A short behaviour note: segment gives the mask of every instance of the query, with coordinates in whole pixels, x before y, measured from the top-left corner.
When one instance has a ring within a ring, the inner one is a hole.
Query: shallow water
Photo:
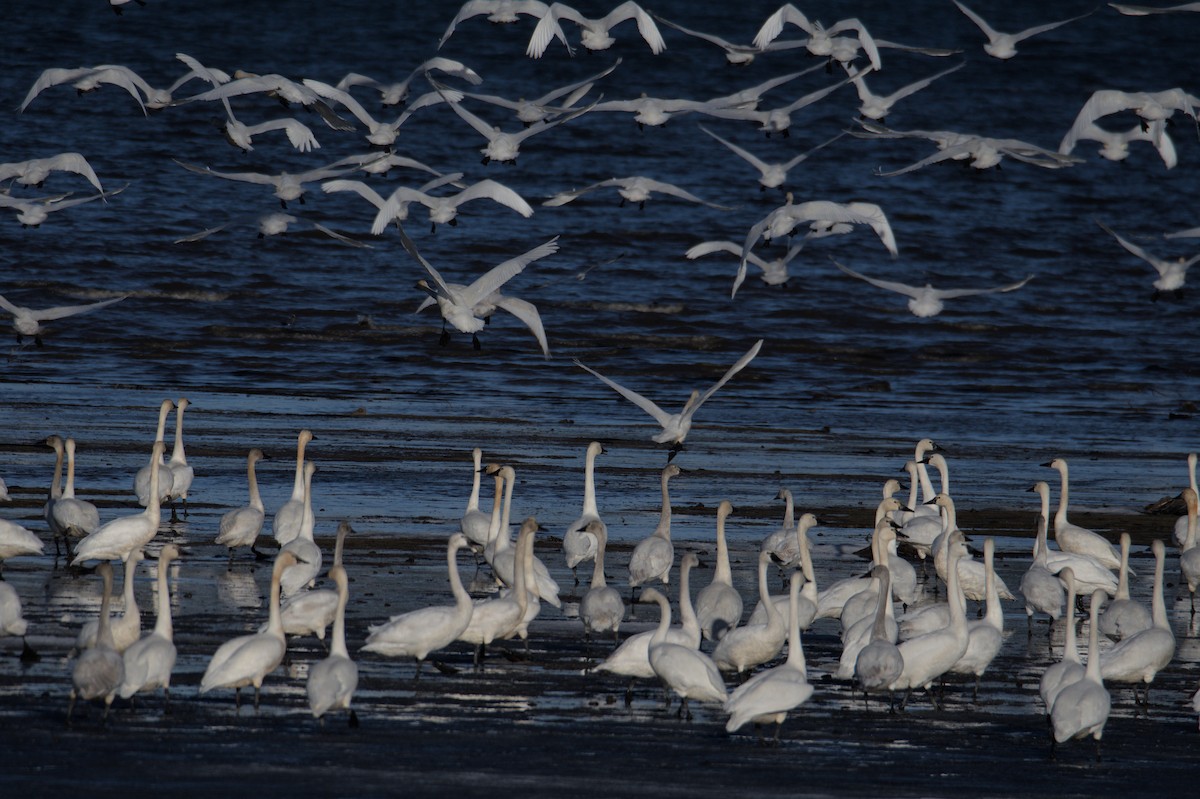
[[[0,217],[4,297],[34,308],[130,295],[113,308],[53,324],[42,347],[9,345],[0,381],[7,424],[0,436],[0,469],[16,501],[2,513],[36,531],[53,462],[41,440],[53,432],[79,441],[78,493],[98,503],[104,521],[131,511],[130,477],[144,462],[162,397],[189,397],[185,442],[197,475],[187,518],[161,534],[190,548],[176,575],[181,687],[166,733],[153,702],[119,710],[106,735],[95,735],[97,710],[63,734],[70,640],[99,604],[98,580],[55,570],[52,557],[13,559],[5,574],[21,594],[43,662],[27,670],[0,660],[5,729],[32,730],[4,754],[13,780],[56,766],[31,747],[51,742],[98,764],[170,758],[196,789],[186,758],[230,763],[206,784],[230,784],[258,756],[221,743],[288,734],[307,742],[256,774],[305,786],[326,764],[347,758],[372,793],[396,779],[481,792],[483,780],[629,793],[628,774],[653,774],[655,792],[714,791],[731,772],[759,792],[869,793],[874,778],[843,787],[847,763],[887,766],[895,793],[964,793],[963,773],[988,794],[1032,791],[1011,765],[1046,770],[1046,793],[1124,793],[1190,743],[1196,651],[1185,599],[1173,609],[1180,652],[1153,692],[1151,718],[1136,717],[1123,689],[1105,737],[1109,765],[1087,771],[1081,750],[1049,769],[1032,683],[1050,658],[1042,644],[1026,644],[1018,603],[1006,608],[1011,636],[974,709],[956,688],[947,712],[863,713],[845,685],[825,684],[784,729],[783,752],[761,752],[740,736],[730,742],[711,708],[687,726],[657,712],[652,688],[624,710],[621,686],[578,676],[585,662],[574,619],[548,610],[537,623],[532,664],[495,658],[484,676],[429,674],[414,688],[408,665],[361,657],[360,732],[318,731],[303,712],[303,682],[272,676],[261,718],[234,720],[226,696],[196,699],[193,689],[213,648],[264,617],[265,572],[240,561],[230,571],[212,539],[221,513],[245,501],[245,451],[257,445],[274,457],[258,467],[269,511],[289,497],[296,432],[312,428],[318,541],[330,545],[337,520],[350,519],[364,542],[350,545],[352,650],[371,622],[447,595],[441,549],[466,500],[471,447],[517,469],[516,516],[536,515],[546,530],[538,550],[565,588],[571,584],[555,540],[579,512],[584,448],[595,438],[609,450],[597,463],[597,494],[615,546],[610,574],[623,589],[627,553],[656,523],[663,453],[650,418],[570,362],[574,357],[670,408],[715,380],[759,337],[763,352],[699,412],[672,485],[676,541],[709,555],[716,504],[729,498],[736,579],[749,597],[756,544],[777,524],[781,484],[822,519],[814,549],[823,581],[854,573],[879,488],[927,435],[946,447],[963,528],[997,537],[1000,574],[1014,587],[1026,565],[1037,500],[1024,490],[1055,473],[1038,465],[1060,455],[1072,463],[1071,516],[1111,536],[1130,529],[1140,565],[1172,521],[1138,511],[1185,485],[1184,453],[1195,448],[1197,385],[1186,342],[1195,329],[1193,296],[1150,302],[1152,272],[1093,223],[1098,218],[1163,257],[1195,250],[1157,234],[1197,225],[1191,197],[1200,148],[1186,120],[1172,128],[1181,164],[1168,172],[1148,145],[1114,164],[1081,147],[1086,163],[1055,171],[1009,162],[985,174],[945,163],[892,179],[875,176],[929,154],[917,143],[842,138],[792,172],[796,198],[876,201],[890,217],[901,251],[893,261],[867,231],[810,242],[785,290],[750,277],[732,302],[733,258],[683,259],[687,247],[705,239],[741,239],[783,196],[758,191],[753,170],[696,129],[699,123],[762,155],[782,158],[850,127],[858,103],[848,87],[797,114],[791,138],[764,138],[745,123],[684,116],[643,132],[625,114],[589,114],[526,141],[516,165],[478,164],[481,139],[445,108],[420,111],[401,129],[400,148],[438,169],[503,180],[536,206],[531,219],[485,203],[467,206],[458,225],[431,232],[420,208],[405,227],[425,257],[457,281],[559,235],[560,252],[527,268],[508,288],[540,307],[554,357],[543,360],[526,328],[499,313],[475,350],[462,334],[441,347],[434,312],[414,315],[422,272],[392,234],[373,239],[365,201],[316,191],[288,211],[372,244],[352,249],[310,230],[259,240],[245,223],[191,245],[174,241],[227,219],[279,209],[267,188],[186,173],[171,158],[232,170],[306,169],[367,150],[360,133],[337,133],[301,111],[323,146],[303,155],[266,133],[243,155],[219,137],[219,107],[193,103],[145,115],[115,86],[83,97],[64,85],[48,90],[0,130],[3,161],[79,150],[117,196],[56,214],[37,230]],[[888,125],[1016,137],[1053,149],[1093,89],[1165,90],[1189,76],[1195,16],[1123,18],[1110,9],[1026,42],[1008,63],[984,57],[976,28],[947,4],[811,4],[804,11],[828,22],[852,12],[880,39],[965,49],[947,60],[887,51],[873,90],[891,89],[965,59],[966,67],[897,106]],[[396,79],[432,54],[453,7],[312,6],[274,26],[278,4],[214,2],[198,7],[152,1],[117,18],[100,3],[68,3],[9,19],[0,101],[14,109],[43,68],[123,62],[163,86],[184,70],[172,55],[184,51],[207,65],[336,81],[349,70]],[[812,62],[788,52],[730,69],[717,49],[666,29],[668,51],[654,58],[625,30],[610,53],[569,58],[556,48],[535,63],[522,55],[531,24],[493,27],[480,18],[463,23],[440,54],[463,60],[486,79],[478,91],[527,97],[624,61],[595,91],[609,98],[723,95]],[[1020,292],[952,301],[938,318],[916,320],[898,298],[841,275],[831,257],[873,276],[943,285],[999,285],[1037,274]],[[640,212],[599,191],[556,209],[537,201],[608,177],[641,173],[677,183],[729,212],[656,197]],[[666,2],[654,10],[687,26],[748,41],[775,5],[756,1],[731,12]],[[834,630],[819,627],[806,639],[813,681],[837,665]],[[1044,22],[1044,8],[977,7],[1001,29]],[[580,773],[559,770],[572,748],[619,753],[636,771],[594,760]],[[820,71],[770,93],[764,105],[783,104],[834,79]],[[263,98],[243,98],[233,106],[249,122],[287,113]],[[462,768],[460,742],[499,748],[490,765]],[[43,778],[47,793],[78,786],[81,776],[63,769]],[[53,175],[45,191],[84,191],[75,176]],[[322,651],[307,639],[294,658],[304,664]],[[133,764],[113,770],[115,786],[137,775]],[[504,115],[480,104],[471,109],[509,127]],[[1093,9],[1073,3],[1052,10],[1063,17]],[[422,180],[394,172],[380,187]],[[947,777],[929,784],[941,756]]]

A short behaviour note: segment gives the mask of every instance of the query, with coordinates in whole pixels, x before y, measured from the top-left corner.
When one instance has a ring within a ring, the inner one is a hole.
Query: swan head
[[[448,550],[451,552],[456,552],[461,549],[469,547],[469,543],[466,537],[460,531],[451,535],[448,541]]]
[[[654,588],[643,588],[640,594],[639,602],[644,603],[657,603],[664,605],[668,603],[667,599],[661,592]]]
[[[805,531],[817,525],[819,522],[816,516],[810,512],[802,514],[797,523],[797,528]]]
[[[694,552],[686,552],[681,559],[680,564],[681,569],[685,568],[689,569],[694,568],[699,565],[699,558]]]
[[[661,476],[663,480],[667,480],[682,473],[682,469],[674,464],[668,464],[663,470]]]
[[[175,406],[178,411],[182,412],[190,405],[190,401],[185,397],[181,398],[177,401]]]
[[[260,449],[254,447],[248,454],[248,461],[251,463],[256,463],[261,460],[270,459],[270,457]]]
[[[933,504],[940,508],[945,508],[949,510],[954,510],[954,503],[952,499],[948,494],[942,493],[938,493],[928,504]]]
[[[64,447],[64,443],[62,438],[56,434],[52,434],[46,438],[44,443],[48,446],[54,449],[57,453],[61,453]]]
[[[588,446],[587,451],[587,455],[593,457],[597,455],[606,453],[607,451],[600,442],[592,441]]]
[[[1061,458],[1055,458],[1052,460],[1042,464],[1042,466],[1052,468],[1059,471],[1061,473],[1065,472],[1067,468],[1067,464],[1065,460]]]
[[[900,482],[894,478],[889,478],[885,483],[883,487],[883,493],[885,497],[889,497],[896,493],[900,490]]]
[[[791,497],[791,493],[789,489],[785,488],[781,488],[777,494],[776,499],[781,499],[786,500]]]
[[[717,513],[718,519],[722,521],[732,512],[733,508],[731,502],[727,500],[722,500],[719,505]]]
[[[302,429],[298,435],[298,444],[304,445],[315,439],[315,437],[311,431],[307,429]]]
[[[304,467],[304,477],[306,480],[310,479],[317,469],[316,464],[310,460],[306,460]]]
[[[161,549],[158,556],[158,560],[160,563],[168,563],[180,557],[180,549],[174,544],[166,544]]]

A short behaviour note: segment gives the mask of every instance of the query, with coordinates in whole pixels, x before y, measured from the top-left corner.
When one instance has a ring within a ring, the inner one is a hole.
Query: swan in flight
[[[319,81],[306,78],[302,83],[323,98],[338,103],[344,107],[367,128],[366,140],[375,147],[389,147],[393,145],[398,135],[400,127],[416,112],[422,108],[445,102],[455,104],[462,99],[462,95],[456,91],[447,87],[441,87],[439,91],[426,93],[408,106],[394,121],[388,122],[376,120],[349,92]]]
[[[791,114],[817,102],[853,80],[848,76],[832,84],[809,93],[788,104],[773,109],[763,110],[756,108],[706,108],[705,113],[710,116],[729,119],[736,119],[756,122],[768,138],[774,133],[779,133],[785,138],[790,138]],[[858,73],[862,75],[872,71],[870,66]]]
[[[766,19],[753,40],[755,46],[765,48],[779,36],[787,24],[799,27],[809,35],[804,45],[812,55],[831,58],[847,65],[857,56],[860,49],[866,53],[873,69],[881,69],[882,65],[875,40],[857,18],[844,19],[827,28],[818,21],[811,21],[791,3],[782,6]],[[854,37],[837,36],[848,31],[854,31]]]
[[[581,45],[589,51],[598,51],[610,48],[616,41],[609,33],[618,24],[631,20],[636,21],[639,33],[656,56],[666,49],[666,45],[652,17],[635,2],[628,0],[619,5],[602,18],[589,19],[573,8],[558,2],[553,2],[542,15],[530,39],[526,52],[530,58],[540,58],[552,40],[557,37],[567,48],[569,54],[574,54],[560,25],[560,19],[574,22],[580,27]]]
[[[1126,159],[1129,155],[1129,143],[1135,141],[1149,141],[1155,148],[1167,169],[1173,169],[1178,163],[1177,152],[1173,141],[1166,131],[1166,123],[1162,120],[1137,125],[1123,132],[1105,129],[1090,121],[1085,120],[1072,127],[1059,146],[1059,153],[1070,154],[1080,140],[1096,141],[1102,145],[1099,154],[1107,160],[1118,161]]]
[[[71,82],[77,94],[90,93],[105,84],[118,86],[126,90],[137,102],[142,111],[146,114],[146,103],[142,95],[148,96],[154,91],[141,77],[127,67],[111,64],[105,64],[92,67],[66,68],[49,68],[43,71],[28,92],[17,110],[21,114],[36,97],[49,88]]]
[[[531,263],[558,251],[557,236],[536,248],[494,267],[469,285],[446,282],[437,270],[420,254],[415,245],[401,228],[401,239],[406,251],[424,267],[430,279],[417,281],[417,286],[430,295],[430,300],[418,307],[418,311],[436,302],[443,318],[443,345],[447,339],[444,323],[448,322],[459,332],[472,334],[473,347],[480,348],[477,334],[497,307],[514,315],[532,330],[545,357],[549,358],[549,347],[539,314],[535,306],[523,300],[501,294],[499,289]]]
[[[21,185],[40,188],[52,172],[58,171],[74,173],[83,176],[103,195],[104,190],[93,168],[83,155],[77,152],[65,152],[51,157],[30,159],[23,161],[0,164],[0,181],[14,179]]]
[[[256,172],[223,172],[173,159],[180,166],[192,172],[235,181],[245,182],[272,187],[274,196],[278,198],[282,208],[287,209],[287,203],[297,201],[304,205],[305,184],[322,181],[343,175],[356,167],[338,166],[332,165],[297,173],[283,172],[276,174],[267,174]]]
[[[934,142],[938,148],[933,154],[902,168],[890,171],[876,170],[876,174],[883,177],[893,177],[920,169],[926,166],[948,160],[968,162],[974,169],[983,170],[998,166],[1005,157],[1043,168],[1056,169],[1082,163],[1083,159],[1060,152],[1056,152],[1013,138],[995,138],[951,131],[929,131],[919,130],[897,131],[867,120],[859,120],[865,132],[851,134],[863,138],[923,138]]]
[[[615,187],[622,198],[618,206],[623,207],[626,202],[636,203],[641,210],[654,193],[665,194],[719,210],[733,210],[729,207],[708,202],[673,184],[642,176],[631,176],[620,178],[612,178],[578,189],[557,194],[541,204],[545,206],[557,207],[571,202],[586,193],[602,188]]]
[[[403,186],[397,188],[387,199],[384,207],[380,209],[375,218],[372,229],[373,234],[380,236],[393,219],[401,218],[405,204],[417,202],[429,209],[429,217],[433,231],[439,223],[456,226],[459,207],[472,200],[489,199],[514,211],[526,218],[532,216],[533,210],[526,200],[509,187],[490,179],[484,179],[464,188],[457,194],[449,196],[433,196],[424,191]],[[455,180],[462,175],[455,175]]]
[[[459,102],[450,102],[450,106],[457,115],[487,140],[487,145],[481,149],[482,163],[486,165],[493,161],[503,163],[515,163],[520,151],[520,144],[530,137],[572,120],[594,109],[597,103],[561,114],[550,120],[543,119],[533,124],[526,124],[522,130],[510,133],[490,124],[465,108]],[[446,87],[434,82],[434,86],[440,91],[447,91]]]
[[[719,142],[759,171],[760,191],[782,187],[790,170],[807,159],[815,152],[833,143],[844,136],[844,132],[794,156],[789,160],[781,162],[766,162],[747,150],[721,137],[704,127],[699,125],[701,130]]]
[[[433,57],[423,62],[410,72],[408,76],[401,81],[389,83],[382,82],[368,76],[353,72],[348,73],[334,86],[337,90],[345,92],[356,86],[367,86],[379,92],[382,105],[393,106],[403,104],[409,95],[412,80],[418,76],[435,71],[465,80],[472,85],[478,85],[484,81],[476,72],[459,61],[442,57]]]
[[[735,44],[715,35],[690,29],[666,19],[652,12],[652,15],[657,21],[688,35],[711,43],[724,50],[726,59],[730,65],[741,66],[746,66],[752,63],[757,55],[767,52],[772,52],[807,47],[807,39],[783,41],[773,41],[762,47],[752,44]]]
[[[668,461],[683,448],[684,441],[691,428],[693,416],[710,397],[735,375],[747,366],[759,352],[764,341],[760,338],[716,383],[703,392],[694,389],[680,412],[673,414],[665,412],[654,402],[602,375],[575,359],[574,363],[596,377],[654,418],[663,429],[651,439],[658,443],[668,443],[672,445]]]
[[[403,191],[404,187],[397,188],[389,198],[385,199],[371,186],[360,180],[340,178],[323,182],[321,186],[325,193],[352,192],[369,201],[376,209],[376,215],[372,222],[372,232],[376,235],[381,235],[392,221],[400,222],[407,220],[409,213],[409,206],[416,201],[413,194]],[[463,173],[459,172],[439,176],[419,186],[415,191],[423,195],[449,183],[458,186]]]
[[[1098,225],[1115,238],[1118,243],[1129,252],[1154,267],[1159,277],[1153,282],[1154,292],[1152,299],[1156,301],[1163,294],[1170,292],[1178,299],[1182,297],[1187,270],[1200,259],[1200,254],[1187,258],[1181,256],[1173,260],[1163,259],[1149,253],[1141,247],[1122,237],[1104,223],[1097,221]]]
[[[174,244],[184,244],[195,243],[232,227],[247,226],[255,228],[259,239],[290,233],[304,233],[310,228],[343,244],[360,248],[372,248],[371,244],[344,235],[315,221],[302,219],[294,215],[278,211],[272,211],[257,215],[240,215],[223,224],[201,230],[197,232],[174,240]]]
[[[550,6],[540,0],[470,0],[463,4],[439,41],[438,46],[439,51],[462,21],[486,14],[488,21],[494,24],[508,24],[517,22],[522,14],[540,19],[547,15]]]
[[[1010,292],[1021,288],[1035,276],[1031,275],[1016,283],[992,288],[970,289],[938,289],[929,284],[922,287],[874,278],[861,274],[834,260],[835,266],[846,274],[880,288],[895,292],[909,297],[907,305],[912,314],[921,318],[927,318],[939,315],[944,308],[944,300],[986,294]]]
[[[925,78],[906,85],[887,95],[874,94],[868,87],[862,73],[855,67],[846,67],[860,98],[859,113],[864,117],[874,120],[883,120],[896,103],[926,88],[935,81],[962,68],[966,61]]]
[[[1159,7],[1114,3],[1107,4],[1125,16],[1142,16],[1171,13],[1192,12],[1200,12],[1200,2],[1191,2],[1173,6]]]
[[[763,271],[758,277],[767,285],[786,285],[790,277],[788,265],[804,248],[807,239],[801,239],[799,243],[792,245],[782,257],[768,260],[753,252],[747,253],[746,260]],[[724,252],[740,258],[743,250],[742,245],[727,240],[702,242],[688,249],[685,253],[685,257],[691,260],[717,252]]]
[[[1156,122],[1166,122],[1179,110],[1196,122],[1200,113],[1200,99],[1177,87],[1157,92],[1127,92],[1119,90],[1105,89],[1096,90],[1083,105],[1078,113],[1070,131],[1065,135],[1059,151],[1069,151],[1076,139],[1080,138],[1080,131],[1087,129],[1088,125],[1106,116],[1131,111],[1140,118],[1143,128],[1148,130]]]
[[[1017,33],[1005,33],[995,30],[980,16],[958,0],[954,1],[959,10],[971,20],[989,40],[982,48],[987,54],[1001,60],[1012,59],[1017,53],[1016,46],[1019,42],[1089,16],[1094,12],[1090,11],[1082,15],[1029,28]]]
[[[201,93],[173,102],[175,106],[198,101],[210,102],[248,94],[262,93],[276,98],[285,104],[298,104],[319,114],[329,127],[336,130],[354,131],[354,125],[336,114],[321,95],[303,83],[298,83],[278,74],[256,74],[238,70],[230,81]]]
[[[253,151],[252,138],[261,133],[282,129],[293,147],[299,152],[310,152],[321,147],[314,134],[308,126],[296,119],[287,117],[270,120],[254,125],[247,125],[236,118],[226,98],[222,98],[227,118],[222,130],[227,141],[232,145],[245,152]]]
[[[0,295],[0,308],[12,315],[12,326],[16,333],[18,344],[26,337],[33,337],[37,345],[42,345],[41,335],[46,332],[42,323],[90,312],[119,302],[127,297],[123,296],[84,305],[64,306],[36,309],[16,305]]]
[[[19,222],[25,227],[38,227],[49,218],[51,213],[98,200],[105,200],[122,192],[125,187],[113,191],[81,197],[69,197],[65,194],[35,198],[20,198],[0,193],[0,208],[8,208],[15,211]]]
[[[604,70],[587,78],[559,87],[530,100],[522,98],[513,100],[495,95],[461,91],[463,96],[479,101],[505,108],[515,112],[518,119],[527,127],[542,121],[548,121],[559,115],[570,112],[575,104],[590,91],[595,82],[611,74],[622,61],[619,57],[613,64]],[[554,104],[562,98],[562,103]]]

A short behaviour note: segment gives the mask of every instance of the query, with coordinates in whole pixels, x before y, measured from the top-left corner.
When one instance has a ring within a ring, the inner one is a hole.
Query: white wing
[[[545,356],[549,358],[550,354],[546,336],[538,310],[532,303],[513,297],[501,296],[495,300],[495,304],[518,318],[533,332]]]
[[[498,290],[513,277],[521,272],[529,264],[558,251],[557,236],[542,245],[519,256],[504,262],[494,267],[467,287],[460,295],[464,304],[474,306]]]
[[[39,321],[49,321],[85,313],[105,307],[121,301],[127,297],[124,296],[89,304],[72,306],[62,306],[32,311],[35,319]]]
[[[635,392],[624,387],[583,364],[577,359],[572,360],[578,366],[589,372],[654,418],[664,429],[670,422],[673,416],[665,412],[650,400]]]
[[[760,338],[716,383],[701,395],[691,407],[693,412],[698,408],[730,379],[748,365],[756,356],[760,350],[764,340]]]

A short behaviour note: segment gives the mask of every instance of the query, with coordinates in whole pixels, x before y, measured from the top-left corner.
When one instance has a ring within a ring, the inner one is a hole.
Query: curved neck
[[[303,485],[303,497],[304,495],[302,522],[297,537],[311,541],[314,540],[315,519],[312,504],[311,490],[313,471],[306,468]]]
[[[511,546],[510,531],[510,522],[511,500],[515,476],[507,473],[505,477],[504,497],[501,522],[495,541],[495,551],[501,551]]]
[[[794,526],[794,500],[790,491],[786,490],[782,493],[785,501],[785,513],[783,523],[783,527],[790,528]]]
[[[161,450],[157,446],[152,452],[149,464],[149,490],[148,501],[145,511],[146,516],[153,518],[159,514],[161,501],[160,490],[160,471],[159,466],[161,459]]]
[[[1188,458],[1189,485],[1192,489],[1194,491],[1200,494],[1200,487],[1197,483],[1197,457],[1196,453],[1191,453]]]
[[[75,456],[75,449],[73,441],[66,446],[67,462],[66,482],[61,494],[61,498],[74,498]]]
[[[345,539],[350,529],[348,525],[340,525],[336,535],[335,543],[334,560],[333,565],[338,566],[342,565]]]
[[[304,476],[305,450],[307,442],[305,437],[298,438],[295,474],[293,488],[293,497],[300,497],[304,489]]]
[[[348,601],[348,586],[345,576],[338,575],[337,584],[337,590],[338,602],[333,624],[332,639],[330,650],[330,655],[349,659],[345,638],[345,612]]]
[[[112,578],[111,568],[103,573],[103,589],[101,606],[97,629],[96,641],[97,645],[103,645],[111,649],[115,649],[115,644],[111,630],[110,612],[111,600]]]
[[[1048,525],[1051,519],[1050,510],[1050,495],[1048,485],[1043,482],[1037,486],[1039,495],[1041,500],[1041,512],[1046,521]]]
[[[171,408],[171,403],[165,401],[160,407],[160,411],[156,433],[156,442],[164,442],[164,437],[166,420]]]
[[[659,594],[655,600],[659,606],[660,610],[660,622],[651,639],[651,645],[657,645],[665,642],[671,622],[671,613],[669,601],[665,596]]]
[[[481,450],[477,448],[473,452],[474,471],[473,472],[473,484],[467,507],[468,512],[479,509],[479,498],[481,482]]]
[[[261,496],[256,475],[256,461],[253,459],[248,459],[247,472],[247,477],[249,489],[249,502],[250,506],[260,511],[264,510],[264,505]]]
[[[158,596],[157,601],[157,613],[155,629],[156,634],[168,640],[172,640],[173,630],[168,582],[168,570],[170,562],[170,558],[165,558],[160,555],[158,566],[157,583]]]
[[[63,446],[57,442],[54,446],[56,457],[53,479],[50,489],[50,498],[57,499],[62,496],[62,480],[64,456]]]
[[[284,633],[281,619],[280,608],[281,578],[283,573],[290,564],[286,561],[296,562],[294,558],[284,559],[277,557],[273,570],[270,588],[269,607],[269,614],[267,628],[267,633],[279,639],[284,641]]]
[[[925,462],[917,461],[917,470],[922,492],[923,501],[927,503],[933,499],[936,494],[933,488]]]
[[[1055,515],[1055,522],[1056,526],[1062,525],[1066,522],[1069,497],[1069,475],[1067,463],[1060,461],[1057,468],[1060,473],[1060,481],[1061,487],[1058,508]]]
[[[818,592],[814,569],[813,569],[807,534],[808,525],[801,523],[797,528],[797,536],[799,540],[799,550],[801,561],[801,567],[805,580],[803,591],[805,596],[815,603],[818,596]]]
[[[907,507],[915,510],[918,505],[918,493],[920,480],[915,462],[911,462],[905,466],[910,478],[910,485],[909,498],[907,503]]]
[[[469,616],[473,607],[473,602],[464,587],[457,569],[457,552],[459,547],[451,545],[447,551],[448,574],[452,592],[456,601],[456,607],[459,613],[464,613]]]
[[[662,502],[659,522],[653,534],[670,542],[672,513],[669,495],[668,483],[670,475],[665,470],[661,478],[661,488]]]
[[[186,404],[182,402],[176,406],[176,418],[174,442],[171,460],[178,462],[186,462],[183,440],[183,417]]]
[[[500,473],[494,474],[495,486],[495,496],[491,513],[488,537],[488,541],[485,547],[485,552],[489,549],[494,552],[499,534],[501,522],[501,514],[503,505],[502,496],[504,479]]]
[[[1101,682],[1100,656],[1098,642],[1098,623],[1100,603],[1093,598],[1090,615],[1090,623],[1088,651],[1088,660],[1086,670],[1086,678],[1097,683]]]
[[[589,448],[586,459],[585,466],[585,491],[582,511],[584,516],[599,516],[596,502],[594,480],[594,465],[597,452]]]
[[[940,458],[935,461],[935,466],[939,473],[941,493],[950,495],[950,483],[948,471],[944,458]]]
[[[958,570],[958,564],[960,556],[954,541],[948,541],[948,573],[947,588],[950,618],[950,627],[955,628],[961,628],[965,630],[966,623],[965,614],[965,598],[961,592]]]
[[[985,587],[986,609],[985,618],[987,622],[997,629],[1003,629],[1003,610],[1000,603],[994,568],[994,544],[991,538],[985,542],[984,562],[985,568]]]
[[[1128,560],[1130,544],[1130,539],[1127,534],[1122,534],[1121,539],[1120,562],[1118,576],[1118,587],[1114,599],[1130,599],[1128,584]]]
[[[1063,659],[1076,663],[1080,663],[1075,630],[1075,609],[1077,593],[1073,579],[1067,585],[1066,609],[1067,615],[1067,623],[1065,635]]]
[[[765,609],[769,624],[777,620],[780,614],[769,592],[767,576],[770,555],[769,551],[760,554],[758,566],[758,582],[759,598]]]

